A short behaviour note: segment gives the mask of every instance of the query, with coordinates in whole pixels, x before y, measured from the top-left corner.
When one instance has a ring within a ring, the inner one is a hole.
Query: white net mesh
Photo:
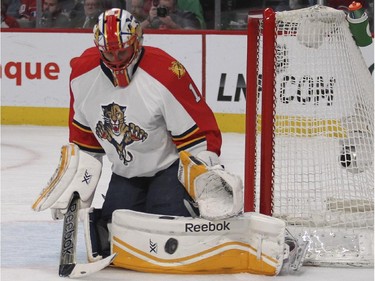
[[[276,55],[276,73],[274,78],[276,83],[274,179],[273,215],[285,219],[291,232],[301,239],[311,241],[306,263],[323,264],[369,265],[373,264],[374,184],[373,147],[374,143],[373,100],[374,93],[372,79],[359,50],[352,38],[344,12],[316,5],[306,9],[276,13],[277,38]]]

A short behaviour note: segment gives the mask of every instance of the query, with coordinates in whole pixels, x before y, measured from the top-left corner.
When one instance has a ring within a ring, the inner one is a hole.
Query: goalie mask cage
[[[265,9],[263,16],[248,15],[246,130],[245,153],[245,211],[256,211],[285,220],[292,235],[296,238],[309,242],[305,264],[322,265],[334,265],[373,266],[374,184],[373,145],[373,84],[372,79],[359,50],[352,38],[344,12],[319,5],[304,9],[275,13],[270,9]]]

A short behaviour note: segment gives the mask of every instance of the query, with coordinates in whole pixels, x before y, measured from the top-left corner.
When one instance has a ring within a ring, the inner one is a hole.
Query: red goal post
[[[261,152],[262,150],[260,166],[262,193],[260,193],[261,198],[260,213],[268,215],[272,215],[272,173],[273,157],[272,152],[274,117],[273,111],[274,107],[274,79],[268,79],[268,80],[262,79],[262,94],[264,98],[261,106],[262,112],[262,133]],[[247,77],[246,128],[246,156],[255,150],[257,127],[257,118],[253,118],[257,116],[257,109],[259,62],[259,53],[255,52],[259,48],[260,28],[261,21],[259,17],[252,17],[250,16],[248,20],[247,63]],[[263,16],[263,22],[264,26],[263,33],[263,47],[264,53],[270,54],[264,57],[262,67],[265,73],[268,73],[273,78],[275,70],[275,52],[274,52],[276,40],[275,31],[275,13],[270,9],[265,9]],[[255,187],[256,164],[255,161],[245,161],[245,187]],[[245,188],[245,211],[254,211],[255,205],[255,188]]]
[[[316,6],[305,9],[276,13],[270,9],[264,10],[262,14],[250,14],[248,18],[247,59],[246,129],[245,150],[245,212],[255,211],[284,219],[293,235],[300,239],[310,242],[306,263],[311,264],[373,266],[374,188],[374,122],[373,114],[374,110],[373,81],[360,52],[350,33],[344,12],[323,6]]]

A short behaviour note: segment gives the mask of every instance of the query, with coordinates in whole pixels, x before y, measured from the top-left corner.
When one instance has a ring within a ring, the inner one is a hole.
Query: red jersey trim
[[[216,120],[212,111],[204,100],[189,74],[181,63],[163,51],[157,48],[146,46],[144,56],[138,65],[156,79],[162,83],[184,108],[194,121],[198,129],[187,136],[182,136],[183,143],[179,143],[178,136],[173,139],[178,147],[194,144],[196,140],[205,138],[207,142],[207,150],[214,152],[219,156],[222,142],[221,133],[218,127]],[[201,98],[197,100],[197,95]]]
[[[77,141],[73,141],[73,143],[74,143],[84,150],[94,152],[101,153],[105,153],[105,152],[101,147],[91,146],[81,143]]]

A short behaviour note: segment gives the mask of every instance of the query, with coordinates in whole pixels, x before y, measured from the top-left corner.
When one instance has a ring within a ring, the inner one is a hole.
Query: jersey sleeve
[[[99,55],[96,48],[90,48],[83,53],[80,57],[72,59],[71,64],[72,71],[70,77],[70,98],[69,121],[69,142],[77,144],[82,150],[98,153],[104,153],[103,149],[97,140],[89,125],[80,111],[82,95],[85,95],[78,90],[74,91],[72,86],[73,80],[75,84],[84,73],[96,67],[100,62]]]
[[[149,73],[166,87],[167,91],[163,97],[163,114],[169,131],[176,146],[178,151],[187,150],[194,152],[195,149],[202,150],[202,148],[220,155],[222,142],[221,133],[219,129],[213,113],[201,95],[199,90],[182,64],[164,52],[158,49],[146,49],[145,56],[147,57],[150,52],[153,58],[143,60],[159,67],[155,72],[155,67],[141,66],[148,68]]]

